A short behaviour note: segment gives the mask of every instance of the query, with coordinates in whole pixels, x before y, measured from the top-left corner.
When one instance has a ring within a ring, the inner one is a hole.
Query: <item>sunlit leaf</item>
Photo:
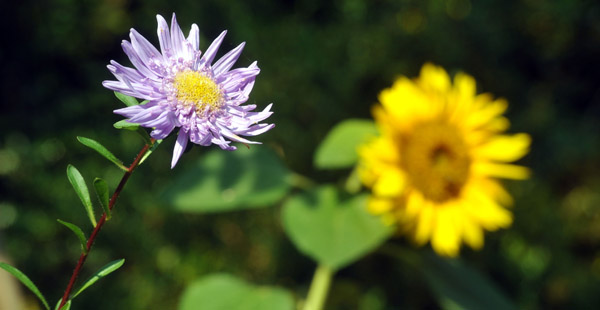
[[[0,268],[4,269],[15,277],[24,285],[35,294],[42,303],[47,310],[51,310],[46,300],[42,294],[32,281],[24,274],[16,268],[8,264],[0,262]]]
[[[91,278],[84,282],[81,288],[79,289],[72,295],[71,300],[78,296],[79,294],[102,278],[113,272],[121,267],[124,263],[125,259],[119,259],[121,260],[116,260],[109,263],[104,266],[94,274]]]
[[[70,310],[71,306],[71,302],[70,300],[66,302],[60,310]],[[57,310],[59,310],[59,307],[62,300],[62,299],[63,298],[59,299],[54,309]]]
[[[358,158],[357,151],[358,146],[377,134],[376,126],[372,121],[366,120],[350,119],[337,124],[327,135],[317,149],[314,159],[315,166],[322,169],[330,169],[347,168],[353,166],[356,162]]]
[[[115,96],[122,102],[127,106],[132,106],[137,105],[139,104],[136,98],[129,96],[123,94],[118,92],[114,92]]]
[[[318,262],[334,269],[338,269],[357,260],[371,251],[384,242],[392,232],[392,228],[384,225],[380,219],[367,213],[366,208],[366,195],[356,196],[341,201],[338,191],[330,186],[325,186],[306,193],[298,194],[287,201],[283,208],[283,221],[286,232],[298,249]]]
[[[124,166],[122,161],[120,160],[107,149],[102,145],[96,141],[88,138],[77,136],[77,140],[84,145],[96,151],[101,155],[107,159],[115,164],[116,166],[125,171],[127,171],[127,167]]]
[[[90,220],[94,227],[96,226],[96,221],[91,200],[87,186],[84,179],[79,171],[73,166],[69,164],[67,168],[67,175],[69,180],[78,196],[82,202]]]
[[[493,283],[484,277],[475,270],[467,266],[458,259],[443,259],[432,253],[429,253],[423,256],[421,268],[429,285],[435,293],[442,308],[448,310],[454,310],[461,309],[468,310],[483,309],[494,310],[517,309],[498,289]]]
[[[158,147],[162,142],[164,140],[156,140],[152,145],[150,148],[144,155],[140,161],[138,165],[138,166],[142,164]],[[148,142],[151,143],[151,141]]]
[[[95,191],[102,207],[107,216],[106,215],[106,220],[109,220],[111,217],[111,211],[109,207],[109,191],[107,183],[102,179],[97,177],[94,181],[94,185]]]
[[[206,310],[295,310],[293,296],[287,291],[279,288],[271,287],[260,287],[249,284],[233,276],[225,274],[213,274],[200,279],[190,284],[184,292],[180,300],[178,310],[195,310],[199,309]]]
[[[63,221],[59,219],[57,219],[58,222],[63,225],[70,229],[77,237],[79,239],[82,250],[83,253],[87,253],[87,240],[82,230],[77,226],[71,223]]]
[[[137,131],[140,126],[139,124],[135,123],[131,123],[126,120],[122,120],[113,124],[113,126],[117,129],[124,129],[132,131]]]
[[[250,149],[241,148],[233,152],[225,152],[217,150],[204,154],[196,164],[187,168],[175,178],[173,183],[166,191],[163,198],[166,202],[173,205],[177,210],[189,212],[217,212],[240,209],[255,208],[268,206],[282,199],[290,189],[288,180],[289,172],[275,153],[271,150],[263,146],[255,146]]]

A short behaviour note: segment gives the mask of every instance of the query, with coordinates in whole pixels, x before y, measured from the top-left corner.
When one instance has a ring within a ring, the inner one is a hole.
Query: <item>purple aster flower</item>
[[[112,60],[107,67],[119,81],[104,81],[102,86],[127,95],[147,100],[146,104],[117,109],[115,113],[126,117],[129,122],[152,128],[151,136],[156,139],[164,139],[177,127],[179,131],[172,157],[171,168],[175,166],[189,141],[204,146],[215,144],[226,150],[235,150],[236,146],[230,145],[231,141],[249,144],[260,144],[240,136],[256,136],[273,128],[274,124],[259,123],[272,115],[270,103],[262,112],[252,112],[257,105],[243,105],[248,99],[256,77],[260,71],[256,62],[247,67],[230,70],[240,55],[245,43],[241,44],[227,53],[213,64],[213,60],[226,33],[225,30],[212,42],[203,55],[199,48],[199,29],[194,23],[186,39],[173,14],[170,29],[162,16],[157,15],[160,51],[134,29],[129,30],[131,42],[124,40],[121,46],[135,68],[126,67]]]

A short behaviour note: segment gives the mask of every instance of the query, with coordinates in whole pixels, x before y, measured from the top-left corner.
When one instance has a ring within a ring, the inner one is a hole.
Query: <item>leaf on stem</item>
[[[106,220],[109,220],[111,217],[111,211],[109,207],[109,192],[107,182],[100,178],[95,178],[94,183],[94,187],[99,201],[103,209],[106,214]]]
[[[126,120],[122,120],[113,124],[113,126],[117,129],[123,129],[132,131],[136,131],[139,127],[140,129],[140,125],[136,123],[131,123]]]
[[[50,308],[46,300],[39,290],[31,280],[24,274],[16,268],[6,263],[0,262],[0,267],[8,272],[14,276],[24,285],[33,292],[44,305],[45,309],[50,310]]]
[[[82,252],[87,255],[87,240],[83,232],[79,227],[74,224],[64,221],[57,219],[58,222],[63,225],[70,229],[78,238],[80,242],[80,244],[82,248]]]
[[[116,270],[120,268],[124,263],[125,259],[120,259],[111,262],[105,265],[83,284],[81,288],[76,291],[70,299],[71,301],[76,297],[82,292],[100,279],[106,276]]]
[[[59,309],[60,304],[62,300],[62,299],[63,298],[59,299],[55,307],[55,310],[70,310],[71,305],[71,301],[70,300],[65,303],[62,308]]]
[[[114,155],[106,148],[102,145],[96,141],[85,137],[77,136],[77,140],[84,145],[96,151],[101,155],[113,163],[122,170],[127,171],[127,167],[124,166],[122,161],[120,160]]]
[[[115,96],[122,102],[127,106],[132,106],[140,104],[138,102],[134,97],[128,96],[118,92],[114,92]]]
[[[93,212],[93,208],[88,189],[84,179],[78,170],[73,166],[69,164],[67,168],[67,174],[68,178],[74,189],[77,194],[82,202],[85,208],[89,218],[94,227],[97,225],[96,220]]]
[[[161,144],[163,140],[156,140],[152,145],[150,149],[146,152],[140,161],[138,165],[138,166],[142,164],[158,147]],[[150,143],[147,144],[151,144],[151,140]]]

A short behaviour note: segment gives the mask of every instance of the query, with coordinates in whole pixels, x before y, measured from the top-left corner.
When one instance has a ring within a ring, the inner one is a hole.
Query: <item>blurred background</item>
[[[347,118],[371,118],[370,110],[379,92],[400,75],[415,77],[424,62],[431,61],[453,74],[461,70],[475,76],[479,91],[508,99],[512,133],[527,132],[533,136],[532,152],[519,162],[535,171],[531,180],[506,184],[515,198],[514,223],[510,229],[486,234],[486,246],[478,253],[464,248],[461,254],[465,262],[495,282],[501,291],[520,309],[596,309],[600,304],[600,1],[486,0],[412,0],[184,1],[127,1],[26,0],[0,3],[0,24],[4,32],[0,50],[0,247],[3,254],[34,281],[52,304],[61,296],[80,252],[76,237],[54,220],[58,218],[84,226],[87,235],[91,229],[84,212],[64,173],[69,162],[76,166],[90,183],[96,175],[105,178],[113,190],[122,173],[74,139],[79,135],[100,141],[128,164],[143,144],[135,133],[115,130],[112,124],[121,119],[111,111],[122,106],[111,91],[102,88],[101,81],[114,78],[105,67],[111,59],[130,65],[119,44],[133,27],[156,45],[156,13],[168,18],[174,11],[186,35],[193,22],[200,26],[202,51],[224,28],[229,31],[219,55],[246,41],[246,48],[237,65],[246,66],[257,59],[261,70],[250,100],[261,109],[273,101],[275,129],[256,138],[276,153],[289,173],[306,177],[316,183],[338,183],[349,171],[324,171],[314,168],[312,157],[320,141],[335,124]],[[174,309],[186,284],[208,273],[227,272],[259,285],[277,285],[291,290],[299,299],[304,297],[316,265],[297,251],[281,229],[279,201],[255,202],[252,210],[204,214],[180,212],[164,196],[167,188],[190,179],[183,176],[212,148],[192,148],[172,171],[169,166],[174,140],[172,136],[135,172],[116,206],[114,218],[103,229],[85,266],[83,279],[110,260],[126,258],[125,266],[78,297],[75,309]],[[437,305],[421,276],[401,262],[377,251],[337,273],[326,309],[438,309]],[[37,309],[37,303],[27,290],[25,294],[27,309]],[[404,246],[405,240],[392,241]]]

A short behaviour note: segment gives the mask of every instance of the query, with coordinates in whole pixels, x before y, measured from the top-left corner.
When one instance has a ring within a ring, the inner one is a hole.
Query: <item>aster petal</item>
[[[215,76],[217,77],[226,72],[232,67],[239,57],[245,45],[245,42],[242,43],[219,59],[213,66],[213,71]]]
[[[154,61],[152,60],[161,56],[161,53],[144,37],[140,34],[133,28],[130,31],[130,37],[133,48],[150,69]]]
[[[189,55],[188,54],[184,47],[185,38],[183,33],[180,27],[177,22],[175,12],[172,16],[171,27],[171,41],[174,52],[174,54],[178,57],[190,58],[185,56]]]
[[[141,58],[137,53],[130,42],[124,40],[122,43],[122,47],[125,53],[129,58],[132,63],[136,68],[141,73],[148,78],[154,79],[155,81],[159,77],[151,70],[146,66],[144,62]]]
[[[220,127],[220,131],[222,135],[232,140],[233,141],[239,142],[247,144],[261,144],[261,142],[251,141],[241,137],[235,134],[228,129],[223,127]]]
[[[200,61],[202,65],[203,64],[211,64],[227,32],[225,29],[216,39],[215,39],[207,49],[204,54]]]
[[[183,153],[187,145],[188,141],[188,135],[184,130],[180,130],[174,148],[172,160],[171,165],[171,169],[173,169],[176,164]]]
[[[239,131],[237,131],[237,134],[239,134],[247,136],[256,136],[266,132],[275,127],[275,124],[257,124],[245,130]]]
[[[196,24],[192,24],[191,29],[188,35],[187,40],[191,45],[195,51],[198,51],[199,49],[199,29],[197,25]]]
[[[125,117],[130,118],[136,115],[145,111],[149,108],[155,107],[157,103],[153,102],[149,102],[143,105],[136,105],[118,109],[114,110],[113,112],[117,114]]]
[[[158,35],[160,48],[165,60],[172,56],[172,47],[171,38],[170,34],[169,27],[166,21],[160,14],[156,16],[158,22],[157,33]]]

